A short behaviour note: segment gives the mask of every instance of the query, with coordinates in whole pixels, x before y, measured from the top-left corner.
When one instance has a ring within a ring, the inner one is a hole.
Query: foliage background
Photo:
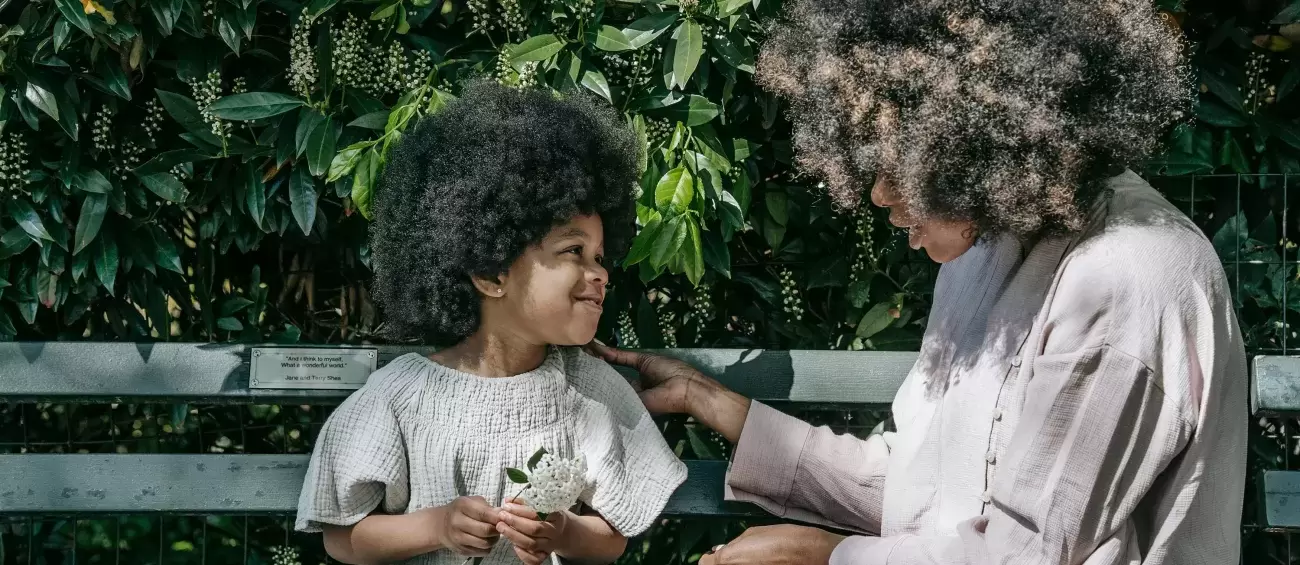
[[[415,118],[437,110],[471,77],[488,77],[517,87],[591,91],[620,109],[645,140],[647,160],[638,215],[643,229],[612,290],[601,335],[631,347],[759,347],[789,349],[916,349],[922,333],[935,267],[912,252],[876,213],[842,213],[791,167],[789,133],[779,101],[752,84],[754,56],[778,0],[41,0],[0,0],[0,337],[9,339],[357,343],[379,341],[384,322],[367,295],[366,215],[389,146]],[[1241,319],[1253,351],[1287,353],[1294,338],[1287,316],[1300,311],[1295,225],[1287,194],[1300,178],[1300,58],[1300,1],[1160,0],[1159,6],[1191,41],[1202,97],[1194,119],[1170,133],[1169,150],[1144,171],[1211,234],[1238,289]],[[0,450],[305,452],[326,411],[320,407],[253,407],[14,405],[0,407]],[[2,563],[83,562],[293,562],[280,546],[292,546],[305,564],[324,559],[316,541],[289,535],[281,518],[129,518],[1,524]],[[654,564],[692,562],[700,550],[737,533],[740,523],[669,523],[653,531],[624,561]],[[1289,467],[1298,447],[1292,421],[1261,421],[1252,444],[1251,469]],[[1247,502],[1245,563],[1291,563],[1290,537],[1259,532]],[[704,431],[674,420],[667,433],[688,456],[723,457],[726,450]],[[850,431],[867,432],[880,414],[807,414]]]

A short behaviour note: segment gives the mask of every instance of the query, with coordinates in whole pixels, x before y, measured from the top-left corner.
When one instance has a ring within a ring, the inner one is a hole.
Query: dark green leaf
[[[581,83],[585,87],[591,91],[599,95],[607,101],[612,102],[612,97],[609,85],[606,78],[600,71],[593,67],[590,67],[583,73]]]
[[[719,107],[703,96],[691,94],[684,102],[675,104],[669,108],[669,114],[673,119],[684,122],[686,126],[691,127],[706,124],[719,115]]]
[[[726,243],[716,230],[703,233],[703,258],[706,264],[725,277],[731,278],[731,260],[730,251]]]
[[[1291,5],[1287,7],[1280,12],[1272,19],[1271,23],[1276,24],[1288,24],[1300,20],[1300,1],[1293,1]]]
[[[643,17],[633,22],[622,32],[632,49],[638,49],[648,44],[666,31],[678,18],[678,12],[672,11],[664,11]]]
[[[519,469],[511,468],[507,468],[506,471],[508,479],[515,484],[528,484],[528,475]]]
[[[1296,149],[1300,149],[1300,125],[1295,122],[1286,122],[1278,120],[1271,127],[1273,134],[1279,139]],[[1241,172],[1249,172],[1248,170]]]
[[[220,310],[220,316],[225,317],[231,316],[245,309],[254,302],[241,296],[231,296],[223,301]]]
[[[14,256],[26,250],[35,241],[20,227],[14,227],[3,234],[0,238],[0,258],[5,258]]]
[[[214,157],[206,153],[190,149],[180,149],[163,152],[136,168],[134,172],[139,175],[147,175],[164,172],[168,172],[173,168],[180,165],[213,159]]]
[[[655,267],[660,267],[666,264],[681,248],[688,236],[688,229],[684,216],[680,215],[672,218],[659,230],[651,251],[650,264]]]
[[[1300,58],[1294,58],[1288,70],[1279,83],[1277,89],[1275,102],[1281,102],[1293,92],[1300,83]]]
[[[1244,100],[1239,85],[1234,84],[1214,71],[1209,69],[1203,69],[1201,75],[1202,82],[1208,87],[1209,91],[1213,93],[1226,103],[1232,110],[1241,111],[1244,107]]]
[[[254,120],[276,116],[295,109],[305,104],[301,100],[288,94],[270,92],[250,92],[223,97],[212,103],[208,109],[212,114],[222,119],[241,121]]]
[[[1227,166],[1236,172],[1241,173],[1248,173],[1250,167],[1244,152],[1231,133],[1227,133],[1220,151],[1219,164],[1222,166]]]
[[[340,1],[338,0],[312,0],[308,5],[308,13],[309,17],[316,18],[330,9]]]
[[[141,182],[148,189],[164,199],[173,202],[183,202],[188,196],[188,192],[180,181],[172,174],[167,172],[165,173],[156,173],[145,175],[138,175]]]
[[[631,247],[623,262],[624,266],[629,266],[634,265],[650,257],[659,232],[664,225],[657,216],[645,225],[635,237]]]
[[[692,19],[687,19],[681,23],[672,35],[673,41],[671,52],[665,54],[666,74],[671,77],[665,84],[670,88],[684,88],[695,71],[703,53],[703,37],[700,25]]]
[[[712,446],[701,437],[694,426],[687,425],[685,429],[688,437],[688,441],[695,456],[700,459],[711,460],[721,459],[721,457]]]
[[[1225,261],[1235,261],[1243,243],[1248,240],[1248,232],[1247,221],[1243,213],[1239,213],[1233,217],[1227,220],[1224,224],[1215,234],[1212,240],[1214,248]]]
[[[107,208],[107,196],[103,194],[89,194],[84,198],[75,233],[75,247],[73,251],[74,255],[78,254],[94,241],[100,230]]]
[[[35,83],[28,82],[24,92],[26,99],[36,107],[56,121],[59,121],[59,107],[58,102],[54,94],[49,90]]]
[[[847,293],[850,302],[854,308],[859,308],[863,307],[870,297],[871,281],[870,275],[868,278],[858,280],[851,283],[848,288]]]
[[[557,36],[553,34],[546,34],[532,37],[509,49],[509,60],[512,64],[525,62],[546,60],[560,51],[564,46],[564,42]]]
[[[187,130],[194,132],[202,132],[211,134],[210,128],[202,118],[199,110],[194,100],[183,95],[163,90],[155,90],[164,108],[174,120]]]
[[[173,240],[160,230],[156,230],[152,233],[154,245],[154,260],[155,264],[163,268],[180,274],[184,274],[180,263],[179,252]]]
[[[781,225],[784,226],[788,224],[788,198],[787,194],[779,189],[770,189],[765,196],[766,205],[771,218]]]
[[[685,212],[688,208],[695,194],[695,179],[684,166],[679,166],[664,174],[656,185],[655,194],[655,205],[661,210],[671,210],[678,214]]]
[[[117,58],[104,56],[100,58],[95,67],[97,73],[112,94],[127,101],[131,101],[131,93],[128,78],[122,68]]]
[[[245,203],[250,217],[257,226],[262,227],[266,201],[265,184],[260,177],[256,168],[248,165],[245,170]]]
[[[596,35],[595,42],[595,46],[599,49],[612,52],[619,52],[633,49],[633,47],[628,39],[621,30],[605,24]]]
[[[732,14],[751,3],[751,0],[723,0],[719,2],[719,8],[722,16],[728,16]]]
[[[326,117],[314,109],[305,107],[300,111],[294,137],[297,156],[305,155],[307,149],[308,141],[317,128],[325,123]],[[387,112],[385,112],[385,119],[387,116]]]
[[[751,74],[755,72],[753,51],[744,41],[743,37],[739,33],[731,32],[714,38],[711,42],[723,60],[728,64],[737,69]]]
[[[23,230],[31,237],[49,241],[53,239],[45,227],[40,217],[27,201],[20,199],[11,199],[8,204],[8,210],[11,218],[15,220]]]
[[[89,16],[85,13],[81,2],[77,0],[56,0],[55,4],[59,12],[70,22],[86,34],[92,36],[94,35]]]
[[[380,165],[380,158],[377,152],[372,148],[365,152],[358,162],[351,191],[351,198],[358,211],[367,219],[372,219],[371,207],[375,182]]]
[[[98,237],[93,246],[93,262],[98,279],[110,295],[115,295],[115,280],[119,264],[118,248],[112,237]]]
[[[388,117],[389,112],[385,110],[372,112],[359,117],[346,125],[349,127],[357,127],[367,129],[382,131],[385,127]]]
[[[315,222],[318,195],[315,184],[315,180],[307,169],[300,164],[294,167],[290,182],[290,197],[292,213],[300,228],[304,234],[309,235]]]
[[[310,172],[315,176],[324,175],[329,169],[331,161],[335,154],[336,131],[331,118],[326,118],[323,124],[313,130],[308,140],[307,155]]]
[[[156,0],[149,3],[152,12],[159,25],[159,30],[164,37],[171,35],[182,9],[185,0]]]
[[[356,167],[362,157],[362,152],[372,146],[374,142],[368,141],[364,141],[352,145],[344,149],[334,156],[331,162],[326,180],[328,182],[334,182],[351,173]]]
[[[782,242],[784,241],[786,230],[785,226],[769,218],[762,222],[763,234],[764,238],[774,250],[779,250]]]
[[[226,44],[235,54],[239,54],[243,37],[240,34],[235,24],[231,22],[223,13],[217,17],[217,24],[219,35]]]
[[[1219,103],[1203,99],[1197,107],[1196,112],[1197,117],[1208,124],[1221,127],[1243,127],[1247,125],[1248,121],[1245,115],[1241,112],[1226,107]]]
[[[527,462],[527,469],[530,471],[534,470],[536,466],[547,452],[545,448],[539,448],[537,452],[532,455]]]
[[[704,273],[703,250],[699,226],[693,217],[687,217],[685,221],[688,227],[688,237],[683,246],[684,271],[692,285],[698,285]]]
[[[894,318],[889,311],[895,307],[889,303],[879,303],[874,306],[862,317],[857,326],[856,335],[862,338],[867,339],[883,330],[893,322]]]
[[[113,187],[108,180],[101,172],[96,169],[79,169],[72,179],[72,188],[76,190],[92,193],[101,194],[106,194],[112,191]]]
[[[239,331],[243,329],[243,324],[238,319],[231,317],[222,317],[217,320],[217,328],[228,331]]]

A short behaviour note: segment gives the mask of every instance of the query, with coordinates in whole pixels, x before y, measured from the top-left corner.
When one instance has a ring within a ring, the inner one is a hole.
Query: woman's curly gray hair
[[[878,173],[887,176],[917,217],[971,220],[982,233],[1027,234],[1075,230],[1082,226],[1083,210],[1115,168],[1134,164],[1153,153],[1165,128],[1182,117],[1192,99],[1180,35],[1163,21],[1149,0],[794,0],[784,21],[778,22],[759,59],[759,82],[788,99],[799,165],[826,180],[831,198],[842,207],[856,207]]]

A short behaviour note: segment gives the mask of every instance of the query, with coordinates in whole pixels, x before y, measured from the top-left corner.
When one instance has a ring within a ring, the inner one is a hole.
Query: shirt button
[[[1000,410],[994,413],[993,417],[994,421],[1000,421],[1003,419],[1004,415],[1003,411]]]
[[[1021,356],[1017,356],[1012,358],[1011,363],[1013,367],[1020,367],[1022,363]]]
[[[992,450],[986,453],[985,458],[988,464],[994,464],[997,459],[996,455]]]
[[[991,502],[991,495],[989,491],[984,491],[981,495],[982,502],[986,504]]]

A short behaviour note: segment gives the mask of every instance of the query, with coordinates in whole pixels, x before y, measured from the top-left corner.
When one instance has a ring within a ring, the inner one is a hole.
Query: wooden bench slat
[[[1300,471],[1264,471],[1259,478],[1261,517],[1261,525],[1265,530],[1275,532],[1300,532]]]
[[[164,513],[173,514],[289,514],[295,511],[309,460],[308,455],[211,455],[189,454],[126,455],[106,454],[0,454],[0,514],[39,514],[43,515]],[[737,517],[763,515],[756,507],[748,504],[723,501],[724,461],[687,461],[689,478],[670,499],[664,515]]]
[[[120,402],[129,401],[265,404],[306,404],[339,402],[349,394],[349,390],[273,390],[248,388],[250,346],[237,344],[62,342],[0,343],[0,401]],[[724,349],[674,349],[661,352],[688,361],[742,394],[763,401],[888,406],[917,357],[915,352],[778,351]],[[380,366],[400,355],[414,351],[428,354],[430,347],[378,345]]]
[[[1251,403],[1252,412],[1258,416],[1281,416],[1300,415],[1300,358],[1279,356],[1257,356],[1252,360],[1253,368]]]

